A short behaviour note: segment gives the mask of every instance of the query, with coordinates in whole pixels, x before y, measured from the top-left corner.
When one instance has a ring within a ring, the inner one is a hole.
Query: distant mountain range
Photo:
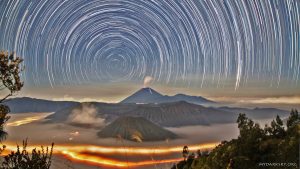
[[[108,124],[120,117],[125,116],[138,117],[142,117],[152,122],[161,126],[168,127],[175,127],[191,125],[206,125],[226,123],[234,123],[237,118],[239,113],[245,113],[249,117],[255,119],[262,119],[273,118],[277,115],[283,116],[287,116],[288,112],[283,110],[277,109],[273,109],[257,108],[253,109],[241,108],[237,108],[221,107],[223,108],[206,107],[199,105],[188,103],[184,101],[177,102],[168,103],[152,104],[127,104],[119,103],[115,104],[103,103],[90,103],[96,108],[97,114],[100,118],[105,118],[106,123]],[[54,114],[48,116],[49,122],[66,122],[71,113],[75,110],[81,109],[83,105],[77,105],[73,107],[68,107],[58,111]]]
[[[77,102],[65,101],[54,101],[39,99],[31,98],[27,97],[23,97],[21,98],[17,98],[9,99],[4,102],[5,105],[9,106],[12,113],[18,113],[37,112],[55,112],[64,108],[69,107],[75,106],[81,103]]]
[[[150,88],[143,88],[121,102],[112,104],[107,103],[91,102],[91,103],[96,109],[95,115],[105,119],[105,124],[108,124],[120,117],[126,116],[137,117],[142,117],[160,126],[167,127],[175,127],[191,125],[208,125],[222,123],[230,123],[235,122],[239,113],[244,113],[249,117],[253,119],[262,119],[273,118],[277,115],[284,116],[288,116],[288,111],[272,108],[256,108],[252,109],[232,107],[214,107],[202,106],[208,103],[216,103],[202,97],[182,95],[184,94],[178,94],[174,96],[164,96]],[[48,117],[49,122],[66,122],[74,110],[83,109],[82,103],[66,101],[55,101],[36,99],[26,97],[24,98],[19,98],[11,99],[5,102],[11,109],[12,113],[29,112],[56,112]],[[81,110],[80,112],[85,112]]]
[[[102,138],[116,138],[118,137],[123,139],[135,141],[139,142],[142,141],[156,141],[169,139],[173,139],[177,137],[175,134],[149,121],[142,117],[121,116],[110,124],[108,125],[98,133],[98,136]]]
[[[119,103],[132,103],[141,104],[158,103],[156,104],[162,103],[166,103],[184,101],[190,103],[204,105],[209,105],[217,103],[215,102],[199,96],[191,96],[182,94],[178,94],[173,96],[162,95],[153,89],[149,88],[143,88],[133,94]],[[11,113],[34,112],[55,112],[65,108],[75,106],[80,104],[79,102],[69,101],[55,101],[25,97],[15,98],[7,100],[4,104],[8,105],[11,109]]]
[[[142,88],[130,96],[124,99],[121,103],[136,103],[140,104],[159,103],[168,103],[172,102],[185,101],[189,103],[198,104],[202,105],[203,104],[213,104],[216,102],[207,99],[203,97],[199,96],[191,96],[183,94],[177,94],[173,96],[162,95],[153,89],[151,88]]]
[[[283,110],[274,108],[252,108],[254,109],[247,108],[229,107],[220,107],[217,109],[230,112],[238,112],[247,114],[247,116],[253,119],[263,119],[274,118],[278,115],[283,116],[287,116],[291,112]]]

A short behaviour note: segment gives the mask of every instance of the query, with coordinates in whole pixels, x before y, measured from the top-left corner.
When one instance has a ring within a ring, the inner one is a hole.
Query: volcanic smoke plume
[[[78,124],[95,126],[96,127],[101,127],[105,126],[105,119],[101,118],[97,116],[97,111],[96,107],[92,104],[88,103],[82,103],[81,107],[73,110],[71,114],[70,114],[68,118],[68,122]]]
[[[146,76],[144,79],[144,88],[149,87],[149,86],[152,82],[154,79],[154,78],[150,76]]]

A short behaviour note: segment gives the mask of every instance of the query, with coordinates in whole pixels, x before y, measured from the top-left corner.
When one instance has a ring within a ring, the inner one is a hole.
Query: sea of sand
[[[101,129],[95,128],[83,128],[61,123],[57,124],[50,124],[46,122],[44,118],[51,113],[21,113],[19,114],[10,114],[11,118],[8,122],[5,128],[8,133],[8,137],[3,143],[11,146],[12,147],[17,144],[21,145],[23,139],[28,139],[28,144],[36,146],[41,145],[49,146],[53,142],[55,143],[54,150],[66,145],[71,146],[85,146],[120,147],[138,148],[157,149],[169,147],[178,147],[186,145],[204,147],[206,147],[201,145],[216,144],[224,140],[229,140],[238,136],[239,132],[236,123],[224,124],[219,124],[207,126],[188,126],[176,128],[166,128],[181,137],[175,140],[168,140],[156,142],[143,142],[139,143],[125,140],[118,140],[115,138],[107,139],[99,138],[96,133]],[[78,160],[65,156],[67,155],[56,153],[53,158],[52,169],[65,169],[69,168],[84,169],[109,168],[119,168],[112,166]],[[164,158],[171,159],[180,159],[181,155],[180,151],[178,152],[172,152],[161,155],[161,154],[130,155],[109,153],[109,154],[101,153],[97,155],[105,158],[124,161],[147,161],[152,160],[157,161],[164,160]],[[142,168],[146,169],[151,168],[170,168],[174,162],[167,163],[134,167],[129,167],[130,168]],[[271,118],[260,122],[262,125],[271,121]],[[201,150],[204,151],[211,149],[207,147]],[[123,168],[129,168],[127,167],[120,167]]]

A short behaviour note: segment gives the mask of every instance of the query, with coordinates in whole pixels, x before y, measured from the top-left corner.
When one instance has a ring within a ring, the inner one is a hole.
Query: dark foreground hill
[[[278,168],[290,169],[288,168],[299,168],[299,155],[300,123],[300,116],[297,110],[292,110],[290,115],[287,119],[286,126],[279,116],[276,116],[269,126],[261,127],[252,120],[245,116],[245,114],[241,114],[237,119],[238,126],[240,133],[238,137],[229,141],[223,141],[209,153],[198,151],[196,157],[190,152],[186,161],[182,161],[172,167],[172,169],[245,169]],[[273,166],[267,164],[269,164],[276,164]]]
[[[173,139],[177,137],[175,134],[149,121],[142,117],[134,117],[124,116],[117,119],[110,124],[108,125],[98,133],[98,136],[104,138],[115,138],[119,137],[127,140],[140,141],[156,141],[169,139]]]

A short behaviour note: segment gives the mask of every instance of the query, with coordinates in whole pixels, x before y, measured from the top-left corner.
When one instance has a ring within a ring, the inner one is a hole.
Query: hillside
[[[122,137],[123,139],[135,141],[156,141],[169,139],[173,139],[177,137],[175,134],[149,121],[142,117],[134,117],[124,116],[117,119],[110,124],[108,125],[98,133],[98,136],[104,138],[111,138]]]
[[[299,160],[299,150],[300,128],[300,116],[297,110],[292,110],[290,115],[287,119],[287,123],[285,125],[280,117],[276,116],[274,120],[268,126],[262,127],[257,124],[251,119],[250,119],[244,114],[239,115],[237,121],[240,135],[236,138],[228,141],[223,141],[209,153],[203,150],[198,151],[196,157],[190,152],[186,161],[181,161],[172,167],[172,169],[212,169],[216,168],[239,169],[253,169],[268,168],[262,161],[266,160],[271,163],[283,165],[279,167],[270,167],[273,168],[298,168]]]
[[[75,106],[79,104],[78,102],[66,101],[55,101],[39,99],[31,98],[27,97],[24,97],[20,98],[15,98],[7,100],[4,104],[10,107],[12,113],[18,113],[37,112],[55,112],[62,109]]]

